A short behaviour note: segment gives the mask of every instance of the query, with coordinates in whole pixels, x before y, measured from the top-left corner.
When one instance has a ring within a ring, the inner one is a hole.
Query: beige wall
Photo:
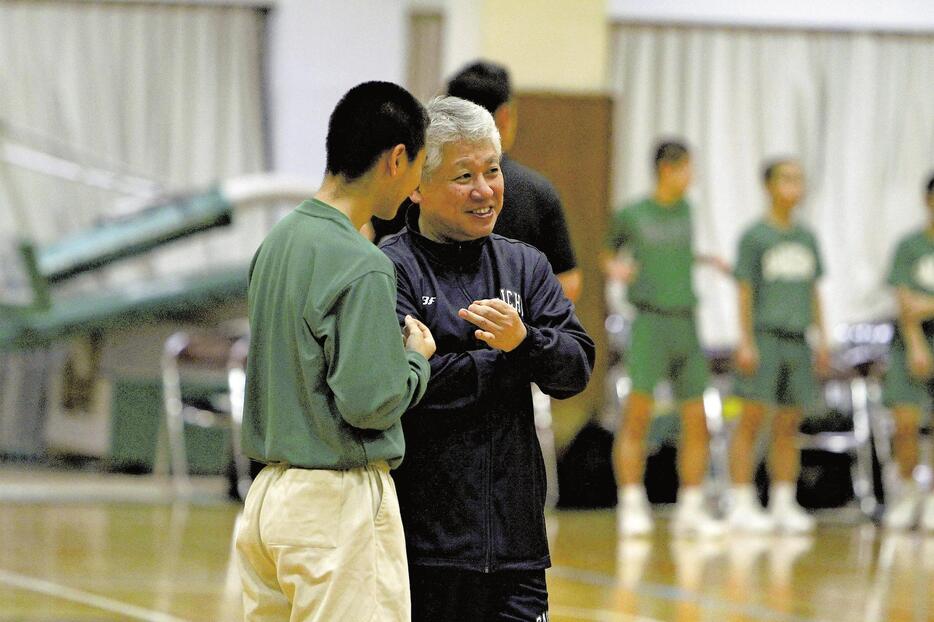
[[[603,91],[605,86],[607,57],[608,33],[606,0],[524,0],[513,2],[482,0],[480,7],[480,52],[484,56],[509,66],[516,90],[583,91]]]
[[[607,17],[607,0],[511,0],[507,2],[488,0],[428,0],[412,4],[412,11],[418,13],[434,12],[443,14],[442,57],[441,68],[443,76],[449,76],[466,63],[480,57],[498,61],[509,67],[516,89],[526,91],[575,92],[605,92],[608,55],[609,23]]]

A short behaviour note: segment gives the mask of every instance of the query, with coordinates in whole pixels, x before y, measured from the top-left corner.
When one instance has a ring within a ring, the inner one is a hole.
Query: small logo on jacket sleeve
[[[434,304],[436,300],[436,296],[422,296],[421,299],[422,302],[422,306],[428,306]]]

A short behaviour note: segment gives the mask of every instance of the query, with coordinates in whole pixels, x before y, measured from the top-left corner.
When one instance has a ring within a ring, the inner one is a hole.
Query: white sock
[[[912,478],[907,478],[905,479],[900,479],[896,494],[898,499],[910,498],[921,499],[922,493],[916,481]]]
[[[631,484],[629,485],[625,485],[618,488],[618,500],[622,505],[632,507],[642,504],[646,498],[646,493],[644,487],[638,484]]]
[[[701,486],[680,487],[678,494],[678,505],[682,507],[686,511],[699,511],[703,508],[704,496]]]
[[[777,508],[783,508],[794,507],[797,505],[796,496],[796,485],[789,482],[777,482],[770,487],[770,504]]]
[[[731,492],[736,507],[749,507],[754,505],[758,505],[758,498],[756,489],[753,484],[732,485]]]

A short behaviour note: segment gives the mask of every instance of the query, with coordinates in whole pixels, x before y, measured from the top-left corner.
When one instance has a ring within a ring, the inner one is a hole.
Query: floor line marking
[[[187,622],[186,620],[164,613],[147,609],[57,583],[0,569],[0,582],[18,588],[86,605],[95,608],[149,622]]]

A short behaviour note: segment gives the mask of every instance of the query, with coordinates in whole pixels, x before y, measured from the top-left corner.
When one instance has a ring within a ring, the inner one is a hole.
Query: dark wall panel
[[[565,446],[590,415],[601,407],[603,396],[603,378],[606,367],[605,310],[602,275],[599,268],[598,255],[602,243],[609,210],[610,188],[612,100],[609,96],[528,92],[518,94],[519,124],[517,140],[510,154],[517,160],[539,171],[552,181],[562,198],[579,266],[583,273],[583,292],[577,306],[578,315],[598,345],[598,360],[592,382],[585,393],[570,400],[554,403],[556,441],[559,447]]]

